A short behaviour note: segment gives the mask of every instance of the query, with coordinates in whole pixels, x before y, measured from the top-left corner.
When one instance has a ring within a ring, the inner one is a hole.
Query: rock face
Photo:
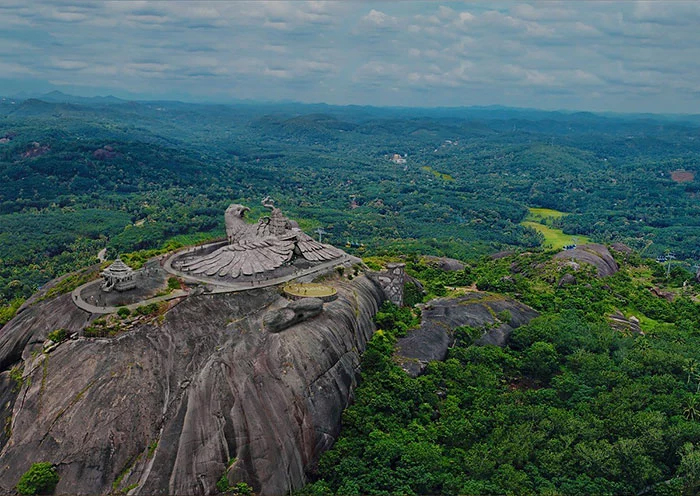
[[[628,246],[622,243],[617,242],[612,244],[611,247],[614,251],[625,254],[629,254],[633,253],[633,250]]]
[[[676,294],[672,292],[663,290],[660,288],[653,287],[649,289],[651,293],[660,298],[663,298],[670,302],[673,302],[676,298]]]
[[[301,322],[320,314],[323,308],[323,301],[318,298],[303,298],[303,299],[291,302],[289,305],[278,310],[273,310],[264,315],[263,322],[264,328],[270,332],[279,332],[293,325]]]
[[[587,244],[579,246],[575,249],[563,251],[558,253],[554,256],[555,259],[576,261],[590,264],[595,267],[599,277],[605,277],[613,274],[617,272],[619,268],[609,251],[605,246],[598,244]]]
[[[641,328],[639,319],[635,316],[627,318],[618,310],[617,310],[608,316],[608,320],[613,328],[622,332],[630,332],[643,335],[644,333]]]
[[[461,271],[465,269],[465,264],[457,259],[445,257],[424,256],[423,258],[429,261],[434,264],[440,269],[444,271]]]
[[[448,349],[454,342],[453,329],[462,326],[468,326],[478,329],[488,327],[476,344],[488,344],[504,346],[513,329],[525,324],[538,315],[535,310],[519,302],[503,297],[485,293],[473,292],[458,298],[439,298],[430,302],[423,308],[421,325],[418,329],[410,330],[406,336],[398,340],[398,349],[397,354],[403,368],[413,377],[420,375],[429,361],[446,359]]]
[[[160,323],[145,324],[114,338],[73,339],[63,342],[48,355],[41,352],[47,333],[60,327],[72,332],[81,330],[93,317],[71,304],[70,295],[40,302],[26,309],[0,330],[0,399],[11,417],[0,437],[0,493],[11,493],[20,476],[33,462],[48,461],[57,465],[60,478],[56,494],[105,494],[129,488],[129,495],[200,495],[216,493],[215,483],[224,473],[232,483],[245,480],[261,495],[279,495],[302,487],[306,473],[339,433],[341,413],[350,399],[360,355],[374,330],[372,319],[384,297],[379,286],[362,275],[351,282],[338,282],[338,300],[325,304],[323,313],[274,335],[262,329],[263,315],[288,303],[273,288],[186,298],[167,312]],[[7,370],[14,366],[24,370],[22,384],[17,386]]]

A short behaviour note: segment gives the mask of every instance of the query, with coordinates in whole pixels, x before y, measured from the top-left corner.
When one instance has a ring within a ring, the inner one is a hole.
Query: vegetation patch
[[[24,298],[14,298],[6,305],[0,306],[0,327],[2,326],[10,320],[15,316],[17,311],[25,301]]]
[[[426,172],[430,173],[435,177],[444,181],[450,182],[454,182],[456,180],[449,174],[443,173],[433,169],[432,167],[428,166],[423,166],[421,169]]]
[[[59,476],[56,470],[52,464],[48,462],[41,462],[39,463],[34,463],[20,478],[16,488],[21,495],[25,495],[50,494],[55,488],[59,480]]]
[[[24,383],[23,372],[24,368],[22,363],[16,365],[10,369],[10,375],[9,373],[10,378],[14,381],[15,385],[14,384],[13,391],[15,392],[19,391],[22,387]]]
[[[65,329],[61,328],[48,333],[47,338],[55,343],[60,343],[68,339],[69,335],[69,331]]]
[[[528,214],[525,219],[529,221],[544,223],[549,219],[559,219],[563,217],[569,213],[547,208],[528,207]]]
[[[468,277],[539,309],[541,316],[514,330],[505,348],[472,344],[481,331],[465,327],[453,330],[456,340],[444,362],[429,362],[424,375],[411,379],[393,359],[396,340],[410,323],[410,313],[383,307],[377,315],[378,330],[371,339],[361,360],[361,375],[353,404],[344,411],[342,432],[332,449],[322,456],[312,482],[303,490],[303,494],[562,494],[696,494],[700,483],[698,438],[700,431],[700,307],[685,295],[670,301],[653,295],[647,288],[657,285],[669,290],[684,283],[682,276],[665,283],[654,267],[644,270],[632,256],[616,274],[599,280],[592,272],[578,271],[576,284],[558,287],[557,278],[562,272],[546,253],[527,253],[468,265]],[[641,317],[650,329],[646,336],[616,332],[605,316],[617,307]],[[429,289],[452,276],[409,261],[406,268]],[[513,318],[504,312],[497,315],[501,321]]]
[[[70,292],[82,285],[94,280],[98,277],[97,271],[92,271],[88,270],[66,276],[58,282],[52,287],[41,297],[36,301],[41,301],[52,298],[56,296]]]
[[[587,236],[565,234],[561,229],[553,228],[537,222],[527,221],[522,221],[521,225],[535,230],[543,236],[544,241],[541,245],[545,248],[558,250],[568,245],[582,244],[590,242],[590,240]]]

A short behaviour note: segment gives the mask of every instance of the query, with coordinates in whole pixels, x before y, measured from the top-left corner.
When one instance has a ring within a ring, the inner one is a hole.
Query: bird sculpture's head
[[[231,204],[225,211],[227,217],[236,217],[243,218],[246,212],[250,211],[250,208],[244,206],[239,204]]]

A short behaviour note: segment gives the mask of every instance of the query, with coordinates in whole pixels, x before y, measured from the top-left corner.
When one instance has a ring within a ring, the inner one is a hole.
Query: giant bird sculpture
[[[270,215],[260,219],[257,224],[250,224],[245,221],[245,214],[250,208],[237,204],[230,205],[225,212],[225,221],[228,244],[207,255],[189,260],[182,264],[182,270],[195,274],[236,278],[242,275],[249,276],[270,271],[290,262],[297,256],[313,262],[323,262],[339,258],[344,254],[332,246],[319,243],[299,229],[298,225],[284,216],[268,196],[263,201],[263,205],[271,210]]]

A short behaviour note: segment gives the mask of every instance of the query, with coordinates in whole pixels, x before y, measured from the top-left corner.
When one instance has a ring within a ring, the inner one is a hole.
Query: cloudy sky
[[[522,3],[389,2],[177,1],[127,1],[99,2],[4,0],[0,1],[0,94],[35,93],[55,90],[84,95],[111,94],[128,98],[223,102],[241,99],[414,106],[502,105],[554,109],[700,113],[700,2],[601,2],[555,1]]]

